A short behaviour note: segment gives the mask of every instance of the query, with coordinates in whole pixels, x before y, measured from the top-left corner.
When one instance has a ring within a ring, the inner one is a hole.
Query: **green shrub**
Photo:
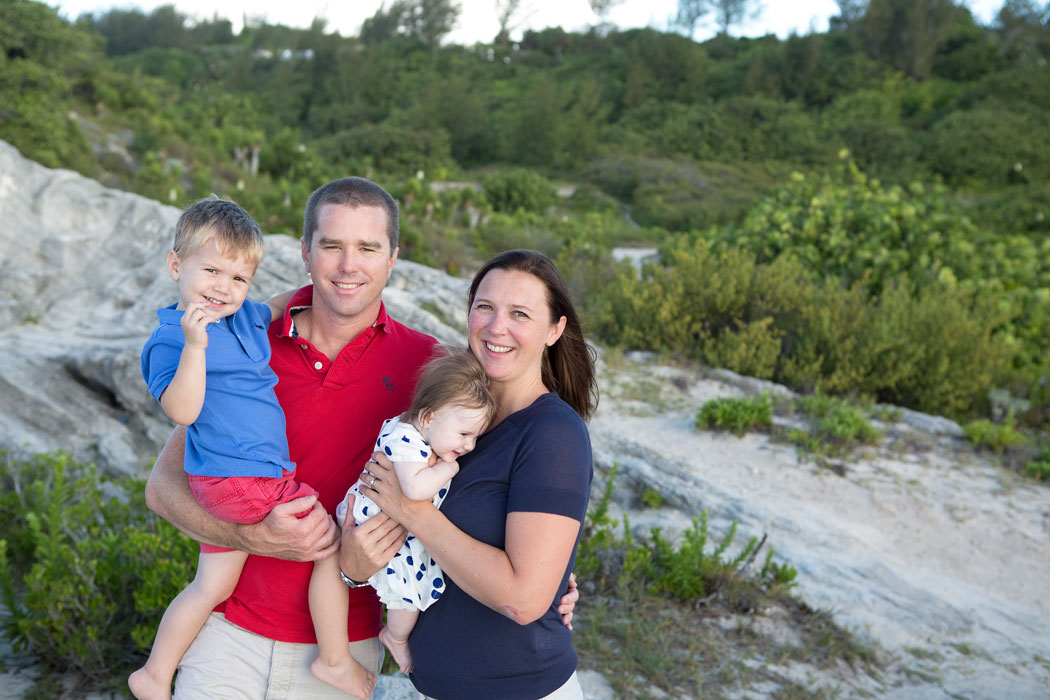
[[[531,212],[541,212],[555,203],[557,199],[555,189],[548,180],[534,170],[523,168],[516,168],[484,176],[481,180],[485,198],[495,211],[513,214],[519,210]]]
[[[640,276],[630,267],[617,270],[614,279],[586,297],[596,332],[612,346],[666,351],[760,378],[781,382],[800,392],[855,393],[928,412],[956,415],[968,412],[1009,369],[1019,350],[1018,330],[1008,325],[1017,308],[999,294],[965,283],[917,285],[885,281],[877,295],[866,277],[844,287],[837,275],[816,279],[794,252],[786,250],[768,263],[757,262],[755,253],[703,239],[680,236],[664,246],[660,265],[645,265]],[[1050,312],[1046,312],[1046,332],[1050,335]],[[1039,309],[1032,309],[1031,318],[1041,318]]]
[[[774,551],[770,548],[758,572],[748,571],[766,540],[752,537],[739,552],[730,557],[727,553],[736,535],[737,525],[735,520],[723,539],[709,547],[708,512],[704,509],[675,545],[662,535],[660,528],[651,528],[649,539],[635,539],[625,516],[622,526],[622,536],[617,535],[618,523],[607,515],[617,469],[615,465],[609,475],[602,498],[587,515],[576,558],[576,570],[581,584],[597,594],[616,592],[621,598],[641,595],[673,597],[681,601],[696,603],[709,596],[721,593],[734,597],[742,589],[770,592],[775,589],[786,590],[795,585],[796,570],[792,567],[772,562]]]
[[[3,634],[17,649],[28,650],[59,671],[76,671],[95,683],[119,677],[138,664],[151,643],[160,617],[170,600],[192,579],[197,557],[198,545],[146,510],[141,480],[103,478],[92,465],[75,462],[68,454],[59,453],[20,459],[5,455],[0,470],[0,583],[7,614],[3,621]]]
[[[697,415],[696,424],[698,429],[714,426],[732,432],[738,436],[757,426],[767,426],[771,424],[773,412],[773,402],[767,394],[759,397],[749,398],[732,398],[728,397],[718,398],[705,402]]]
[[[797,398],[795,404],[800,413],[817,420],[810,431],[795,429],[789,432],[789,440],[801,446],[805,451],[821,454],[841,454],[859,445],[875,443],[882,439],[882,434],[872,426],[863,410],[837,397],[815,395]]]
[[[1027,442],[1027,438],[1015,429],[1012,416],[1010,416],[1005,423],[995,423],[986,419],[975,420],[964,426],[964,431],[967,438],[973,445],[997,452],[1004,452],[1016,447],[1023,445]]]
[[[1024,473],[1028,476],[1041,481],[1050,481],[1050,447],[1041,447],[1029,462],[1024,466]]]

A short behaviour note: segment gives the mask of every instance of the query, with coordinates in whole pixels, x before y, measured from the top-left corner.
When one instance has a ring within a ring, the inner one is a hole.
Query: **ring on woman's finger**
[[[372,478],[370,485],[369,483],[369,488],[373,489],[374,491],[376,484],[379,478],[373,475]]]

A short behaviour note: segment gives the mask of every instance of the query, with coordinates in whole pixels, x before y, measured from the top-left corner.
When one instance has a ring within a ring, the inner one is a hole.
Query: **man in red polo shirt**
[[[419,367],[430,357],[436,341],[389,318],[380,297],[398,253],[398,212],[396,203],[382,187],[361,178],[345,178],[323,185],[310,198],[305,212],[302,256],[313,283],[293,294],[284,314],[270,324],[271,365],[280,380],[275,390],[286,416],[288,442],[298,481],[311,485],[320,494],[277,506],[260,524],[238,525],[215,520],[202,509],[189,491],[183,467],[184,428],[176,429],[156,462],[146,488],[148,506],[194,539],[251,552],[234,593],[211,617],[181,662],[175,688],[175,700],[206,698],[347,698],[340,691],[315,679],[308,668],[317,653],[307,597],[312,562],[336,551],[340,534],[329,516],[370,457],[382,421],[407,409]],[[342,568],[350,589],[349,636],[353,656],[378,676],[384,651],[376,637],[380,628],[380,607],[372,588],[352,585],[365,580],[397,553],[405,530],[381,514],[343,534]]]

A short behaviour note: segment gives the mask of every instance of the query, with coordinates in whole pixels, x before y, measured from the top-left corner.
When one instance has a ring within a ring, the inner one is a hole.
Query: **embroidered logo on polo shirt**
[[[390,391],[394,391],[394,383],[390,377],[382,377],[382,380],[385,386],[385,390]]]

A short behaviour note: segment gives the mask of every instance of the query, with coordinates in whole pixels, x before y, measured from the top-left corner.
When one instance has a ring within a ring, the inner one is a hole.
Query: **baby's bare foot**
[[[407,640],[396,640],[389,632],[386,626],[379,632],[379,639],[388,649],[397,663],[401,672],[407,674],[412,670],[412,663],[411,654],[408,645]]]
[[[171,679],[156,679],[143,667],[131,674],[128,680],[128,686],[135,698],[139,700],[171,700]]]
[[[350,656],[346,657],[335,664],[327,664],[321,658],[315,659],[311,666],[311,671],[316,678],[352,696],[367,700],[373,691],[376,683],[376,678]]]

